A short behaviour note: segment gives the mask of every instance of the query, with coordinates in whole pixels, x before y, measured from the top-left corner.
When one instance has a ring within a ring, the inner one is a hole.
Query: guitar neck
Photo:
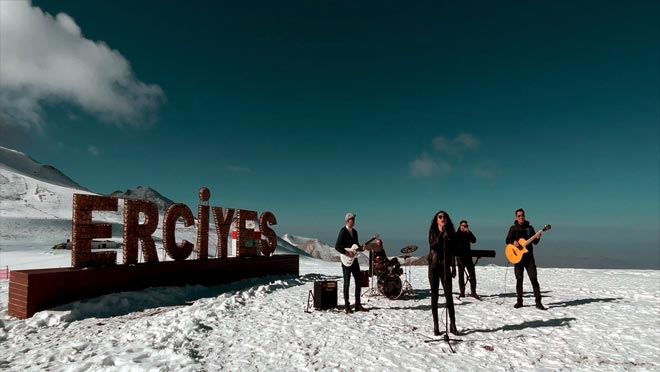
[[[533,241],[535,240],[543,234],[544,230],[540,230],[533,235],[533,236],[526,240],[526,244],[528,244]]]

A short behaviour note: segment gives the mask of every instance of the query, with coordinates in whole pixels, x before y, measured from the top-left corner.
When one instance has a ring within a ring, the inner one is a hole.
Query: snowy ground
[[[412,267],[411,280],[415,296],[397,300],[363,296],[363,303],[371,311],[346,314],[338,310],[304,312],[306,301],[314,281],[324,278],[341,281],[340,263],[301,257],[301,277],[255,279],[218,287],[154,288],[136,292],[110,295],[36,314],[33,318],[21,321],[7,317],[7,282],[0,282],[0,370],[147,370],[396,370],[543,370],[660,370],[660,272],[568,269],[539,269],[539,275],[547,311],[534,309],[531,294],[527,294],[525,308],[515,310],[512,306],[515,300],[513,270],[494,266],[477,267],[478,289],[484,301],[469,299],[456,303],[457,324],[465,334],[453,343],[454,355],[443,341],[431,341],[430,291],[425,267]],[[60,258],[66,266],[66,252]],[[343,303],[340,290],[338,303]]]

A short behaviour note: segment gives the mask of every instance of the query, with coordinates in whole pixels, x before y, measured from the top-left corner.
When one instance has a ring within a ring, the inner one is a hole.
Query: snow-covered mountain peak
[[[117,190],[109,195],[110,196],[127,199],[133,199],[148,200],[153,202],[158,205],[159,210],[163,211],[169,207],[170,205],[175,204],[175,202],[164,196],[154,189],[148,186],[138,186],[134,190],[128,189],[124,191]]]
[[[43,181],[52,184],[80,190],[88,190],[77,183],[56,168],[50,165],[45,165],[36,161],[27,155],[21,152],[0,146],[0,168],[8,169],[17,173],[28,176],[36,180]]]

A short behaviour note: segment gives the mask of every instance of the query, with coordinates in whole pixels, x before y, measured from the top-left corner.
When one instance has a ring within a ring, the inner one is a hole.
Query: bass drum
[[[382,274],[378,279],[378,288],[381,293],[390,299],[397,299],[401,296],[402,290],[402,282],[398,275],[394,274]]]

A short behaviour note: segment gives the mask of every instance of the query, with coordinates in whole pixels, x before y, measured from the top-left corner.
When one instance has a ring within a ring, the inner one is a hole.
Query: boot
[[[547,310],[547,308],[540,302],[542,301],[536,301],[536,308],[540,310]]]
[[[353,312],[351,309],[350,304],[347,303],[345,306],[345,311],[348,315],[349,314]]]
[[[477,293],[473,291],[470,296],[476,299],[477,300],[481,300],[480,296],[476,294]]]
[[[364,308],[360,303],[357,303],[355,306],[355,311],[357,311],[368,312],[369,310]]]
[[[523,303],[522,299],[518,299],[518,300],[514,306],[514,308],[519,308],[523,307]]]
[[[439,329],[439,325],[437,311],[433,311],[432,309],[433,322],[434,328],[434,334],[435,336],[439,336],[441,334]]]
[[[455,335],[457,336],[461,336],[462,335],[457,329],[457,328],[453,322],[450,326],[450,332]]]
[[[465,297],[465,293],[463,292],[461,292],[458,297],[460,300],[460,298],[464,298]]]

